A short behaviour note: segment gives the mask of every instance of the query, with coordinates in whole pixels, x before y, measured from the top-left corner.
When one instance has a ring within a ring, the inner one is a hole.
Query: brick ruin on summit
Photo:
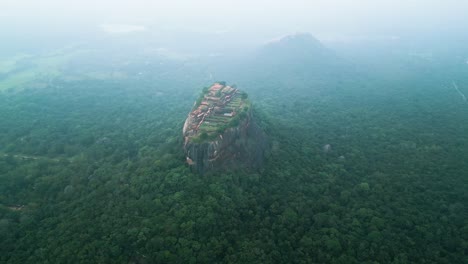
[[[237,113],[237,111],[242,108],[241,94],[237,88],[224,85],[220,83],[214,83],[204,95],[198,106],[190,114],[190,121],[184,129],[185,136],[190,137],[195,136],[203,131],[207,133],[214,132],[215,127],[229,122]]]

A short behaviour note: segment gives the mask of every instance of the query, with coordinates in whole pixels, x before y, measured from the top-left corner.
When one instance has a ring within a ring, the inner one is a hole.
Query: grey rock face
[[[263,165],[266,153],[268,152],[269,145],[265,134],[255,121],[250,111],[246,118],[240,122],[238,126],[227,128],[224,132],[219,134],[215,139],[201,142],[193,142],[189,136],[185,138],[184,150],[186,155],[187,162],[193,171],[202,174],[212,171],[217,172],[240,169],[260,169]]]

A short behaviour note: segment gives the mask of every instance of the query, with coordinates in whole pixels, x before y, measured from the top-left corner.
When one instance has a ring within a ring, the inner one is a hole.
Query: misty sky
[[[14,50],[54,45],[58,47],[68,43],[87,42],[107,36],[132,37],[127,40],[137,41],[141,40],[157,42],[155,46],[159,48],[182,49],[191,45],[194,50],[205,48],[212,52],[225,48],[241,49],[256,46],[274,38],[296,32],[310,32],[322,41],[347,43],[356,39],[379,38],[397,39],[401,36],[428,35],[450,39],[459,34],[467,34],[465,28],[468,23],[468,1],[455,0],[289,0],[103,0],[0,0],[0,32],[2,36],[3,53],[11,53],[8,48]],[[220,36],[231,41],[214,44]]]
[[[217,32],[232,31],[268,31],[285,32],[306,31],[318,34],[395,34],[405,31],[457,30],[468,24],[468,3],[460,0],[341,0],[230,0],[169,0],[165,1],[133,0],[82,0],[78,1],[66,0],[0,0],[0,19],[3,31],[6,24],[22,30],[31,29],[60,32],[71,29],[82,30],[109,24],[118,24],[142,26],[158,30],[213,31]]]

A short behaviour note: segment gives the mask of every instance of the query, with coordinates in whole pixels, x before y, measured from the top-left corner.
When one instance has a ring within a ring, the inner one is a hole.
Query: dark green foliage
[[[227,127],[234,127],[239,125],[241,118],[241,116],[239,115],[237,115],[233,117],[229,123],[229,126]]]
[[[290,91],[279,94],[250,93],[255,102],[254,115],[271,140],[271,152],[264,170],[253,175],[241,172],[201,176],[191,173],[183,160],[181,129],[185,118],[196,96],[174,84],[162,90],[163,96],[156,95],[152,85],[134,81],[130,83],[88,82],[58,82],[48,88],[0,95],[0,263],[467,263],[468,238],[467,183],[468,108],[456,95],[442,88],[443,80],[414,73],[413,77],[405,81],[390,83],[373,80],[365,83],[350,77],[339,85],[331,83],[323,90],[312,95]],[[264,81],[264,88],[276,85]],[[330,144],[330,151],[324,151],[325,144]]]
[[[200,137],[200,138],[202,141],[207,139],[208,138],[208,134],[206,132],[202,132],[199,137]]]

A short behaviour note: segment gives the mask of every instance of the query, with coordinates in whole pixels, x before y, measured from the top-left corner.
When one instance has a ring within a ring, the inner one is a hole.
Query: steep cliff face
[[[189,164],[194,171],[203,174],[209,171],[223,171],[242,168],[243,169],[258,169],[262,167],[268,147],[268,142],[264,133],[254,121],[251,112],[249,115],[236,126],[227,129],[213,140],[208,140],[201,142],[193,142],[190,138],[186,138],[184,149]]]
[[[189,114],[184,125],[183,132],[185,138],[184,145],[184,149],[187,161],[193,171],[203,174],[210,171],[225,171],[239,169],[258,169],[262,167],[265,156],[268,150],[268,142],[264,132],[257,124],[249,107],[251,105],[244,99],[239,99],[241,94],[237,89],[232,90],[220,88],[215,84],[201,96],[202,100],[199,100],[199,106],[195,105],[194,109]],[[225,95],[226,101],[220,91],[231,91]],[[215,98],[214,94],[218,94],[219,98]],[[229,86],[222,86],[230,88]]]

